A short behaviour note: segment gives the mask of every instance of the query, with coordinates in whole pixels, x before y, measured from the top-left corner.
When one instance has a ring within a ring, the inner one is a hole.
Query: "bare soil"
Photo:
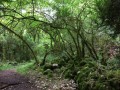
[[[43,75],[40,73],[35,73],[31,72],[25,75],[22,75],[17,72],[14,70],[6,70],[4,71],[0,71],[0,90],[77,90],[76,87],[76,85],[73,80],[63,79],[58,76],[55,75],[54,77],[50,78],[46,77],[48,76]]]
[[[14,70],[6,70],[4,71],[0,71],[0,90],[37,90],[37,89],[34,84],[30,82],[29,78],[26,77],[18,73]]]

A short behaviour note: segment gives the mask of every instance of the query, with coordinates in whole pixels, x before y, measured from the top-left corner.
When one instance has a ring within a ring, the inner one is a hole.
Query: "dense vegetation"
[[[13,66],[19,66],[17,70],[21,70],[20,67],[21,63],[24,63],[24,65],[29,65],[22,68],[23,70],[20,72],[25,71],[23,68],[27,70],[37,68],[38,72],[42,72],[50,77],[55,68],[60,71],[57,73],[61,73],[61,76],[70,79],[74,79],[78,86],[78,90],[120,90],[120,5],[119,7],[120,1],[118,0],[0,0],[0,60],[0,70],[7,69]]]

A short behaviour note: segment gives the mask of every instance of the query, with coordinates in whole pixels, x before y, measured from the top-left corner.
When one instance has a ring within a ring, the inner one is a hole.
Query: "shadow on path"
[[[14,70],[7,70],[3,71],[0,71],[0,90],[38,90],[32,82],[31,83],[28,77],[27,79],[27,77],[22,75],[18,73]]]

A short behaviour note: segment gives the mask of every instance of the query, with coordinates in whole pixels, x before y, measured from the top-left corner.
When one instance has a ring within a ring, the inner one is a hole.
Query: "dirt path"
[[[0,71],[0,90],[38,90],[33,83],[30,82],[29,78],[26,77],[18,73],[14,70],[7,70],[3,71]]]
[[[47,76],[41,74],[35,73],[35,74],[32,72],[29,73],[25,76],[18,73],[14,70],[7,70],[3,71],[0,71],[0,90],[77,90],[76,87],[76,85],[73,80],[61,79],[60,80],[59,76],[56,76],[56,75],[49,79],[48,77],[47,79]]]

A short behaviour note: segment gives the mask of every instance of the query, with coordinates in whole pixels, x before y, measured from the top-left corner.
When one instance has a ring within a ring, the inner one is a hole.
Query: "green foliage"
[[[52,72],[53,74],[53,71],[49,69],[48,69],[44,71],[43,74],[48,76],[49,78],[53,76]]]
[[[42,67],[37,67],[46,75],[52,77],[53,70],[52,64],[56,63],[61,70],[63,76],[67,78],[71,78],[75,80],[79,86],[80,90],[107,90],[109,89],[114,90],[119,88],[119,81],[120,77],[118,77],[119,73],[119,56],[120,52],[115,56],[114,54],[116,53],[115,49],[110,49],[117,45],[119,47],[120,36],[114,39],[109,36],[112,34],[119,34],[119,0],[25,0],[10,0],[13,2],[8,2],[9,0],[2,0],[0,4],[0,34],[1,32],[0,41],[0,55],[1,61],[7,62],[10,61],[15,61],[19,66],[15,66],[18,72],[26,73],[30,69],[34,69],[33,62],[27,62],[34,59],[41,62]],[[5,67],[12,68],[7,64],[3,64],[3,68],[1,65],[1,69],[8,69]],[[24,62],[24,64],[19,64],[19,62]],[[36,56],[38,58],[32,58]],[[115,75],[112,74],[114,71]],[[39,62],[36,63],[39,65]],[[113,59],[110,58],[115,58]]]
[[[108,69],[114,69],[112,70],[120,69],[120,60],[116,58],[111,58],[113,59],[110,59],[107,61],[108,65]]]
[[[120,70],[110,70],[109,68],[109,70],[105,67],[107,66],[104,66],[97,62],[91,60],[91,59],[88,59],[81,61],[82,62],[78,65],[72,66],[71,67],[72,63],[68,63],[67,68],[63,67],[65,68],[62,68],[63,73],[62,75],[67,78],[74,78],[74,79],[78,84],[79,89],[82,90],[87,90],[85,89],[92,90],[110,90],[108,89],[115,90],[119,90],[120,86],[119,88],[120,80]],[[75,72],[76,70],[76,74]]]
[[[0,71],[3,70],[7,70],[13,68],[13,66],[11,64],[7,63],[0,63]]]
[[[120,16],[119,18],[120,13],[119,8],[120,10],[120,5],[119,7],[120,1],[118,0],[104,0],[100,1],[102,0],[97,0],[96,5],[98,9],[98,12],[100,17],[106,25],[108,25],[114,28],[114,30],[113,28],[114,33],[113,37],[116,37],[119,33],[120,35],[120,29],[119,31],[120,24],[119,26],[120,20],[119,22]]]
[[[34,70],[35,68],[34,61],[30,61],[32,62],[27,62],[19,64],[16,68],[17,71],[23,74],[25,74],[29,72],[30,70]]]
[[[13,70],[11,69],[15,70],[20,73],[25,74],[29,72],[31,70],[35,69],[35,66],[34,61],[27,62],[21,63],[13,62],[9,61],[6,63],[2,62],[0,65],[0,70],[9,70],[9,69]]]
[[[21,62],[25,60],[27,61],[31,59],[33,58],[31,57],[33,57],[31,53],[24,43],[14,37],[11,37],[11,35],[2,36],[4,37],[4,39],[2,38],[0,42],[0,47],[1,45],[0,49],[3,51],[0,51],[1,55],[0,54],[1,60],[1,61],[6,61],[7,60],[10,61],[14,61]],[[29,44],[31,44],[31,47],[33,43],[29,41]],[[5,54],[5,57],[3,55]],[[6,60],[3,59],[5,58],[6,59]]]

